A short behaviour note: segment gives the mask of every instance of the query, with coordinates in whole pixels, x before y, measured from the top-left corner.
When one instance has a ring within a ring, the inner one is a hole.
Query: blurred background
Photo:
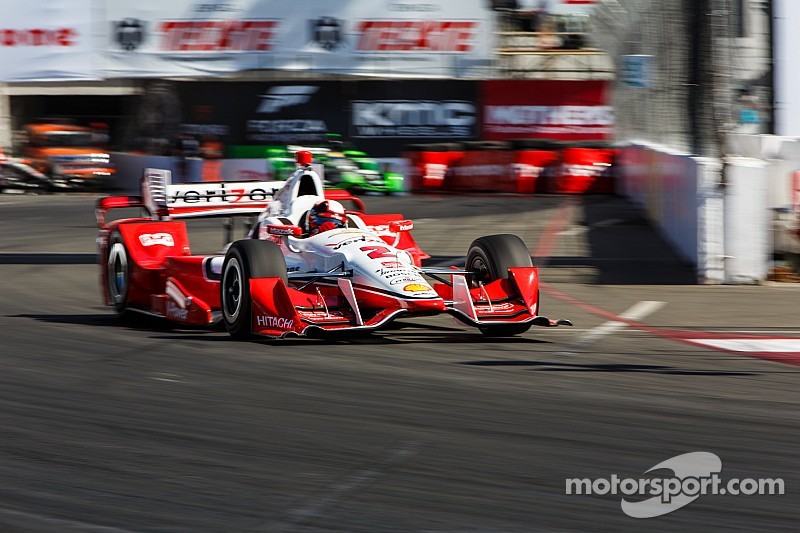
[[[143,167],[171,168],[174,181],[284,179],[293,168],[293,154],[299,147],[312,148],[330,186],[373,195],[448,191],[526,194],[619,194],[639,206],[687,260],[696,265],[697,279],[704,282],[749,283],[770,279],[794,281],[798,264],[797,213],[800,195],[800,116],[796,103],[800,80],[792,67],[798,46],[792,31],[800,13],[790,0],[457,0],[335,1],[241,0],[218,2],[144,0],[133,5],[99,0],[44,1],[25,7],[3,0],[8,14],[0,31],[0,145],[4,154],[2,186],[6,189],[136,191]]]

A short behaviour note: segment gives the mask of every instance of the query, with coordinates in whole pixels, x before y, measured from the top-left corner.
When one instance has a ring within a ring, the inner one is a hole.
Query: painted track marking
[[[746,345],[741,342],[732,344],[723,341],[737,340],[762,341],[777,338],[757,335],[738,335],[732,340],[732,334],[696,331],[669,330],[651,327],[629,318],[618,315],[574,297],[554,288],[545,282],[540,282],[540,290],[555,298],[613,322],[621,322],[627,326],[658,337],[694,346],[767,360],[800,367],[800,348],[790,342],[782,347],[792,349],[780,351],[758,349],[764,345],[752,342],[749,346],[756,350],[740,350]],[[545,228],[535,250],[535,257],[547,259],[557,241],[558,235],[563,230],[570,218],[576,199],[568,198],[561,205],[556,213],[552,217]],[[734,344],[739,349],[733,349]]]
[[[627,327],[627,323],[623,321],[609,320],[589,330],[575,341],[569,345],[566,351],[557,353],[557,355],[573,355],[577,352],[584,350],[602,338]],[[628,320],[638,320],[655,312],[663,307],[667,303],[662,301],[640,301],[635,304],[618,316]]]

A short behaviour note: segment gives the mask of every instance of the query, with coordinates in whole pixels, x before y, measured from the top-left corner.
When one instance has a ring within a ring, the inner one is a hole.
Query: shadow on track
[[[153,339],[178,341],[189,340],[240,342],[287,346],[317,344],[340,345],[358,345],[419,344],[444,343],[448,344],[469,343],[492,344],[550,344],[548,341],[517,336],[509,337],[486,337],[477,331],[471,331],[453,327],[395,321],[391,328],[372,332],[351,332],[324,336],[292,337],[281,339],[255,338],[238,341],[231,339],[221,323],[211,326],[190,326],[173,323],[162,318],[135,313],[121,317],[108,313],[103,314],[30,314],[6,315],[10,318],[26,318],[49,323],[105,327],[109,327],[155,333],[171,332],[175,334],[152,336]]]
[[[760,375],[760,373],[737,371],[693,370],[686,370],[667,366],[653,365],[618,364],[584,364],[538,361],[506,360],[486,360],[484,361],[471,361],[459,363],[464,365],[489,367],[506,366],[514,366],[535,367],[530,370],[545,372],[591,372],[632,373],[647,373],[677,375],[718,376],[753,376]]]
[[[29,252],[2,252],[0,255],[0,264],[23,265],[85,265],[98,264],[97,255],[94,253],[63,253]]]

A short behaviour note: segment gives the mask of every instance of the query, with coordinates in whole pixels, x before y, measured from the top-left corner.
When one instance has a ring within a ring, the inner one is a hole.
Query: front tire
[[[526,245],[518,236],[509,234],[499,234],[481,237],[472,242],[467,254],[465,270],[472,273],[471,278],[472,288],[488,284],[499,279],[508,279],[508,269],[512,267],[533,267],[530,254]],[[507,337],[523,333],[530,329],[531,324],[506,324],[494,326],[483,326],[478,329],[486,336],[493,337]]]
[[[277,244],[269,241],[246,239],[233,242],[227,251],[223,264],[220,285],[220,302],[224,324],[230,335],[237,339],[252,338],[252,306],[249,287],[249,279],[279,277],[287,284],[288,278],[284,256]]]

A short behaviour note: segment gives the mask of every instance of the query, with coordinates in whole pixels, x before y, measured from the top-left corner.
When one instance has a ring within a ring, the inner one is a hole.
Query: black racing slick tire
[[[526,245],[518,236],[509,234],[500,234],[481,237],[472,242],[467,254],[465,270],[472,273],[470,277],[472,286],[476,287],[481,284],[485,285],[499,279],[508,279],[508,267],[532,267],[531,257]],[[478,328],[484,335],[494,337],[506,337],[523,333],[532,327],[528,324],[507,324],[509,325],[486,326]]]
[[[121,317],[127,314],[128,310],[128,301],[131,267],[131,259],[129,253],[122,237],[118,231],[114,231],[109,238],[107,257],[107,269],[106,274],[108,295],[117,314]]]
[[[279,277],[286,283],[288,279],[284,255],[278,245],[270,241],[244,239],[232,243],[225,256],[220,284],[220,300],[223,322],[230,335],[236,339],[247,339],[252,337],[251,319],[252,309],[249,287],[249,280],[254,279]]]

